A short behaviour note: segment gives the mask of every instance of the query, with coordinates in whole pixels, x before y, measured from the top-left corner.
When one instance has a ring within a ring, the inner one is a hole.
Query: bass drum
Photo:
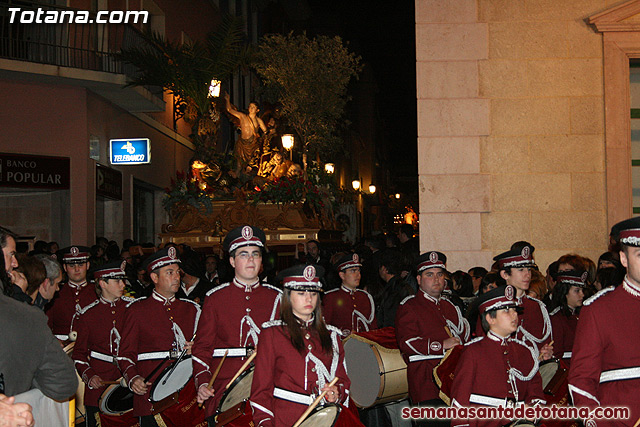
[[[360,408],[366,408],[385,403],[406,399],[408,395],[407,366],[403,359],[399,349],[385,347],[378,343],[376,334],[384,335],[387,343],[390,332],[395,335],[395,331],[389,332],[394,328],[385,328],[368,332],[366,338],[357,334],[352,334],[344,340],[345,359],[348,373],[351,380],[350,395],[352,401]]]

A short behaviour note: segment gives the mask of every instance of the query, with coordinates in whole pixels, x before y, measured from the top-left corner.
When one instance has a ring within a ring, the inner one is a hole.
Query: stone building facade
[[[562,254],[577,253],[595,259],[607,249],[609,226],[633,214],[630,115],[629,59],[637,57],[640,37],[635,23],[640,9],[638,1],[579,0],[449,0],[416,0],[416,47],[421,250],[436,249],[447,252],[451,269],[491,265],[492,256],[507,249],[516,240],[527,240],[536,247],[536,259],[542,270]]]

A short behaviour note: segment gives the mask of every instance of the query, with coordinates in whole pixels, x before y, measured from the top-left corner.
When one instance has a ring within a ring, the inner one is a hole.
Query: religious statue
[[[241,173],[248,174],[254,169],[258,170],[262,149],[259,131],[267,132],[267,128],[261,118],[257,116],[259,108],[256,102],[250,102],[248,110],[248,114],[238,111],[236,107],[231,104],[229,94],[225,93],[226,108],[228,112],[239,120],[240,135],[236,141],[234,152],[237,164],[236,171],[237,176]]]

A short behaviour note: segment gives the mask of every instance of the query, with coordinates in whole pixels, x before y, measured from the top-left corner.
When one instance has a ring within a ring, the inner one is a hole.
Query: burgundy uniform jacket
[[[73,358],[77,371],[86,385],[84,399],[86,405],[93,406],[98,406],[99,399],[107,386],[93,389],[88,385],[92,377],[97,375],[104,381],[112,381],[117,380],[122,376],[116,365],[115,360],[121,340],[119,330],[122,330],[126,305],[134,300],[125,296],[113,302],[100,298],[86,307],[73,318],[72,329],[77,332],[77,339],[74,347]]]
[[[638,395],[640,388],[640,338],[640,288],[630,282],[625,278],[624,282],[616,288],[606,288],[584,302],[576,332],[569,374],[569,389],[575,406],[627,406],[632,413],[629,419],[612,422],[612,425],[625,425],[632,426],[640,416],[640,399]],[[597,425],[606,425],[603,421],[598,420]]]
[[[137,299],[128,305],[125,316],[119,355],[117,359],[119,367],[128,385],[131,386],[131,381],[137,376],[141,376],[144,380],[172,350],[181,351],[186,341],[190,341],[196,329],[200,312],[199,306],[192,301],[173,298],[168,300],[154,290],[151,296]],[[151,415],[151,405],[149,398],[151,386],[145,395],[134,395],[134,416]],[[153,382],[163,372],[163,367],[149,380]]]
[[[533,349],[520,341],[509,338],[504,339],[490,331],[485,337],[475,339],[466,345],[457,365],[451,390],[452,406],[460,407],[481,406],[490,407],[507,406],[507,399],[514,403],[523,402],[531,406],[540,403],[545,403],[543,394],[541,378],[538,372],[538,364],[533,354]],[[497,420],[457,419],[452,421],[452,426],[501,426],[509,423],[505,420]]]
[[[258,427],[291,427],[305,411],[319,393],[321,388],[337,376],[339,379],[336,385],[340,391],[340,401],[347,403],[350,384],[344,360],[344,351],[339,330],[327,324],[332,339],[332,351],[329,355],[323,351],[316,331],[307,332],[304,336],[305,350],[302,354],[294,348],[282,321],[273,321],[264,324],[256,360],[250,400],[253,411],[253,420]]]
[[[525,295],[518,299],[518,304],[522,309],[522,313],[519,314],[519,327],[513,338],[524,341],[529,345],[535,344],[539,350],[552,339],[552,327],[548,312],[544,304],[539,300]],[[485,335],[479,318],[476,327],[476,336],[480,337]]]
[[[257,347],[262,323],[279,317],[279,305],[281,298],[281,291],[269,285],[257,283],[248,289],[235,281],[213,288],[205,299],[202,315],[199,325],[199,332],[192,349],[195,386],[196,388],[209,382],[219,362],[228,348],[229,352],[213,385],[216,394],[205,403],[207,417],[215,413],[226,386],[244,362],[247,355],[247,347]]]
[[[554,358],[569,360],[572,356],[572,351],[578,320],[578,316],[574,314],[568,317],[562,312],[560,307],[558,307],[550,314],[553,336]]]
[[[68,339],[69,334],[73,317],[84,308],[96,300],[97,296],[95,286],[86,282],[80,285],[67,282],[61,288],[57,295],[52,301],[46,311],[48,318],[48,324],[56,338],[64,341]]]
[[[377,329],[377,324],[375,316],[375,305],[372,297],[368,292],[359,289],[351,290],[344,286],[340,286],[342,287],[326,292],[323,299],[323,315],[326,323],[334,326],[342,330],[343,335],[346,336],[353,332],[366,332],[370,330]]]
[[[433,369],[440,361],[444,355],[443,341],[450,337],[446,328],[455,336],[459,337],[464,344],[469,338],[469,324],[463,317],[459,309],[444,296],[437,300],[420,290],[416,295],[408,297],[400,303],[396,318],[396,336],[397,342],[407,366],[407,374],[409,389],[409,396],[413,403],[417,403],[439,398],[439,390],[433,378]]]

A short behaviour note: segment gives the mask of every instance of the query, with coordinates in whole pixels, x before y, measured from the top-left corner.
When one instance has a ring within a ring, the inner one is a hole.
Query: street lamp
[[[221,85],[221,81],[217,80],[216,78],[212,79],[209,88],[209,97],[219,97],[220,93]]]
[[[285,134],[281,137],[283,148],[290,151],[290,159],[292,162],[292,150],[294,143],[294,136],[291,134]]]
[[[376,192],[376,186],[374,184],[370,184],[369,187],[369,191],[372,195],[373,194]]]
[[[358,191],[360,188],[360,184],[361,186],[360,180],[356,180],[358,179],[352,181],[352,186],[355,191]]]
[[[400,193],[396,193],[395,196],[396,199],[400,199],[401,196]]]
[[[335,167],[334,163],[326,163],[325,166],[325,170],[328,174],[332,174],[334,173]]]

